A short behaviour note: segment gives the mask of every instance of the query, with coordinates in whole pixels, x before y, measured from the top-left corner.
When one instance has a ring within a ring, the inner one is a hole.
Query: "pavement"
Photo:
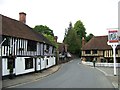
[[[39,80],[43,78],[56,72],[60,69],[61,65],[57,65],[55,66],[54,66],[48,69],[44,70],[41,72],[36,73],[32,73],[20,76],[17,76],[13,79],[8,79],[2,80],[2,87],[5,88],[11,88],[18,85],[23,84],[24,84],[36,81],[37,80]]]
[[[108,79],[113,85],[114,87],[119,89],[120,90],[120,68],[117,68],[116,70],[116,74],[118,75],[114,76],[114,68],[112,67],[98,66],[94,67],[98,70],[102,72]],[[93,66],[86,65],[92,68],[94,68]],[[87,64],[82,63],[85,65]]]
[[[118,71],[120,68],[117,68],[116,73],[117,71],[117,75],[115,77],[114,74],[114,68],[112,67],[95,67],[95,68],[103,73],[113,85],[115,88],[119,88],[119,90],[120,90],[120,85],[119,87],[120,82],[119,78],[120,80],[119,76],[119,72],[118,74],[119,71]]]
[[[54,66],[48,69],[41,72],[28,74],[26,75],[18,76],[13,79],[6,79],[2,81],[2,87],[5,88],[11,88],[20,84],[24,84],[36,81],[37,80],[41,79],[45,77],[54,73],[60,69],[61,65],[58,65]],[[118,80],[118,70],[119,70],[117,67],[117,76],[114,76],[113,72],[113,68],[105,67],[95,67],[96,69],[100,71],[108,78],[115,88],[119,88],[120,90],[119,82],[120,84],[120,80]]]
[[[117,70],[117,74],[118,75],[114,76],[114,68],[110,67],[96,67],[96,69],[97,69],[103,73],[104,73],[104,75],[108,78],[115,88],[120,88],[119,84],[120,84],[119,78],[120,80],[119,76],[118,69],[120,69],[120,68],[117,68],[116,72]]]

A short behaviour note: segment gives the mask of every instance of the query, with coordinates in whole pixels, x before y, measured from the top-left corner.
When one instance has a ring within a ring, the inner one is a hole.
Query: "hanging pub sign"
[[[111,43],[118,43],[119,42],[118,31],[119,30],[109,30],[108,33],[108,42]]]
[[[114,29],[110,30],[109,28],[108,35],[108,42],[107,42],[109,46],[110,44],[113,50],[113,54],[114,68],[114,75],[116,76],[117,75],[116,70],[116,48],[119,42],[118,32],[119,31]]]

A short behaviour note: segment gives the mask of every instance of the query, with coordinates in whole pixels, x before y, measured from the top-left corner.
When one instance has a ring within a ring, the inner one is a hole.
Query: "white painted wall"
[[[48,68],[54,65],[55,65],[56,61],[55,63],[55,57],[49,57],[48,59],[46,55],[45,58],[37,58],[36,63],[36,67],[38,72],[40,69],[42,70],[46,68]],[[48,60],[48,66],[47,63],[47,58]],[[41,68],[39,64],[41,63]],[[41,60],[41,61],[40,62],[40,60]]]
[[[56,63],[55,56],[52,58],[54,59],[53,64],[54,66]]]
[[[29,57],[17,57],[15,61],[15,75],[23,74],[31,72],[34,72],[35,70],[35,60],[33,58],[33,68],[29,69],[25,69],[25,58],[31,58]]]
[[[36,61],[36,67],[37,71],[41,70],[41,65],[40,67],[41,63],[40,58],[37,58]]]
[[[40,43],[37,43],[37,55],[40,55]]]
[[[3,58],[2,61],[2,76],[7,75],[9,74],[9,70],[7,68],[7,58]]]
[[[95,66],[106,67],[114,67],[114,63],[96,63]],[[82,63],[86,65],[93,66],[93,62],[88,62],[82,61]],[[120,63],[116,63],[116,67],[120,67]]]
[[[46,60],[43,58],[41,58],[41,70],[45,69],[46,67]]]
[[[17,57],[15,60],[15,67],[14,71],[15,75],[26,74],[24,73],[34,72],[35,70],[35,61],[33,58],[33,68],[29,69],[26,69],[25,71],[25,58],[31,58],[29,57]],[[40,69],[42,70],[46,68],[48,68],[54,65],[55,65],[56,61],[55,63],[55,57],[51,57],[47,58],[46,55],[44,59],[43,58],[37,58],[36,63],[36,67],[38,72]],[[9,69],[7,69],[7,58],[3,58],[2,61],[2,68],[3,66],[2,71],[2,76],[9,75]],[[46,61],[48,58],[48,65],[46,65]],[[39,60],[41,59],[41,61]],[[41,64],[41,68],[40,66]]]
[[[46,57],[45,60],[46,58],[46,68],[49,68],[50,66],[50,62],[49,58]],[[47,62],[48,60],[48,64],[47,66]]]
[[[2,58],[2,76],[9,75],[9,69],[7,69],[7,65],[8,59],[6,58]],[[13,69],[13,73],[15,73],[15,69]]]
[[[45,67],[48,68],[52,66],[55,65],[55,57],[51,57],[51,56],[48,58],[46,57],[45,59],[47,60],[48,59],[48,65]]]

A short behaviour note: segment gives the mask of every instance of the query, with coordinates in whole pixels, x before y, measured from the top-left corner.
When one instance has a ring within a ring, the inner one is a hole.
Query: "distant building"
[[[59,54],[60,52],[63,56],[66,52],[67,54],[67,45],[63,43],[58,43],[58,48]]]
[[[83,61],[91,61],[92,63],[93,59],[96,59],[98,63],[99,62],[106,62],[110,63],[108,62],[113,62],[113,52],[111,46],[110,47],[107,43],[108,39],[108,36],[94,36],[91,40],[84,45],[82,47],[82,56],[81,56]],[[120,63],[120,46],[117,46],[116,51],[116,59],[117,63]]]
[[[25,24],[26,20],[26,13],[22,12],[20,13],[19,14],[19,21],[17,20],[15,20],[0,14],[0,17],[2,21],[2,29],[0,33],[0,34],[2,37],[1,47],[2,65],[2,76],[7,76],[11,73],[9,72],[11,68],[10,66],[12,65],[13,69],[13,74],[16,75],[25,74],[27,73],[39,71],[50,67],[56,64],[55,57],[55,48],[48,39],[47,39],[41,34],[39,34],[27,25]]]

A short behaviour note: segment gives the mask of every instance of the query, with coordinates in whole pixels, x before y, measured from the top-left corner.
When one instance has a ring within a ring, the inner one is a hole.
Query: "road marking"
[[[118,83],[114,82],[112,82],[113,86],[116,88],[118,88]]]
[[[69,61],[72,62],[73,62],[73,60]]]
[[[106,75],[104,76],[113,76],[115,75],[108,74],[104,71],[98,68],[95,69],[97,69],[103,73]],[[116,82],[112,82],[112,85],[115,87],[113,88],[118,88],[118,83]]]
[[[98,69],[100,71],[106,75],[104,76],[109,76],[106,72],[96,67],[96,69]]]
[[[94,67],[89,67],[92,68],[96,68]]]
[[[96,69],[97,69],[103,73],[106,75],[104,76],[115,76],[111,74],[108,74],[104,71],[96,67]]]

